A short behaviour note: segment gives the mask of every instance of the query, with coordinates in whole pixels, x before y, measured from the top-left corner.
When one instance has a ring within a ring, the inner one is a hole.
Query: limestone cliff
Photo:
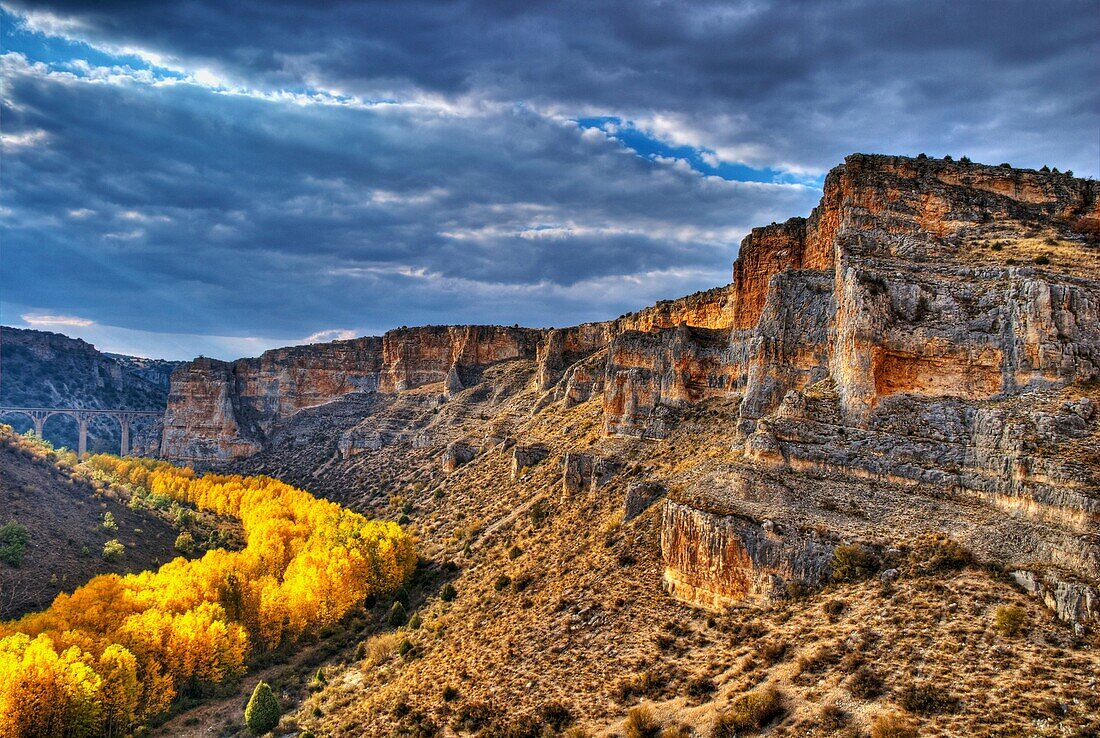
[[[831,551],[840,543],[872,539],[888,546],[914,536],[946,532],[1007,572],[1069,620],[1096,620],[1100,563],[1100,256],[1093,223],[1100,221],[1100,184],[1058,174],[920,158],[853,155],[826,177],[821,203],[809,216],[755,229],[743,240],[730,284],[606,321],[548,330],[475,326],[401,329],[376,338],[281,350],[230,364],[199,359],[174,373],[163,444],[167,455],[209,462],[269,453],[276,427],[290,425],[295,413],[347,396],[365,396],[361,418],[339,431],[339,458],[318,464],[355,464],[356,454],[437,453],[432,466],[458,479],[492,448],[512,449],[508,483],[519,483],[553,455],[567,501],[603,493],[605,480],[632,468],[634,490],[679,489],[665,505],[661,524],[666,586],[674,596],[705,606],[723,606],[740,599],[763,601],[828,580]],[[578,453],[548,437],[527,440],[516,430],[531,422],[590,408],[597,426]],[[681,457],[661,475],[651,478],[636,470],[663,447],[675,449],[710,446],[707,455]],[[459,434],[448,438],[434,418],[450,405]],[[522,374],[521,384],[492,384]],[[633,516],[646,506],[625,500]]]

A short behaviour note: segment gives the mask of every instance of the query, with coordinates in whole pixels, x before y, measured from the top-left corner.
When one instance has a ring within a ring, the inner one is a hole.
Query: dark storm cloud
[[[452,117],[413,107],[356,108],[286,105],[239,95],[219,95],[191,85],[100,84],[9,58],[6,63],[10,104],[3,112],[11,136],[35,131],[43,141],[6,150],[4,179],[10,184],[5,223],[5,301],[144,330],[231,333],[241,326],[261,335],[302,336],[331,325],[383,329],[397,323],[464,321],[549,323],[602,316],[665,294],[726,281],[738,234],[756,222],[807,209],[817,195],[812,189],[704,179],[686,167],[642,160],[601,134],[515,106]],[[652,273],[650,285],[588,287],[584,284]]]
[[[700,174],[698,162],[752,167],[811,183],[853,150],[968,155],[974,159],[1097,173],[1098,23],[1095,2],[1028,3],[888,2],[739,3],[195,2],[7,2],[4,72],[2,201],[0,208],[4,317],[133,344],[141,336],[95,333],[106,325],[122,329],[240,337],[226,343],[182,337],[178,352],[249,352],[332,328],[374,333],[399,324],[470,322],[559,324],[604,317],[726,281],[738,239],[749,227],[809,211],[819,195],[810,187],[731,182]],[[642,159],[609,132],[577,126],[576,119],[620,121],[660,151],[696,151],[688,160]]]
[[[405,95],[411,87],[429,93],[526,101],[576,115],[592,110],[642,120],[664,135],[719,149],[750,163],[824,170],[854,150],[907,151],[916,147],[1031,163],[1046,155],[1052,162],[1095,173],[1100,24],[1095,1],[919,2],[649,2],[510,3],[504,2],[364,2],[13,3],[11,7],[52,11],[85,37],[104,43],[150,49],[185,64],[206,66],[242,81],[281,88],[313,85],[376,98]]]

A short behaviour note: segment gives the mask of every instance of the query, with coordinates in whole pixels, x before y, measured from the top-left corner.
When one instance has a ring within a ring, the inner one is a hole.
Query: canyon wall
[[[670,438],[698,404],[722,408],[709,432],[730,438],[721,472],[692,471],[680,484],[682,493],[665,504],[661,527],[667,589],[686,601],[717,608],[744,599],[763,601],[828,580],[830,551],[841,542],[949,531],[1064,612],[1094,619],[1100,570],[1100,250],[1091,224],[1100,220],[1100,184],[1057,174],[920,158],[853,155],[826,176],[821,203],[809,216],[754,229],[742,242],[728,285],[656,305],[614,320],[550,329],[461,326],[400,329],[375,338],[275,351],[233,364],[199,359],[174,373],[164,433],[165,456],[209,462],[249,457],[266,447],[273,424],[352,392],[403,398],[415,390],[425,413],[445,402],[472,397],[489,368],[504,361],[530,361],[525,387],[534,398],[467,436],[503,440],[491,427],[514,428],[516,416],[563,411],[591,401],[613,455],[643,453],[632,443]],[[563,469],[566,498],[593,484],[589,454],[571,454]],[[356,428],[358,448],[374,449],[379,431],[368,417]],[[440,461],[453,474],[467,462],[468,449],[453,446]],[[513,454],[547,453],[547,447],[520,444]],[[843,496],[852,514],[836,515],[835,497]],[[669,479],[644,481],[664,490]]]
[[[302,409],[319,406],[350,393],[397,393],[439,383],[444,399],[480,382],[481,370],[499,362],[518,359],[536,361],[535,386],[544,391],[551,389],[569,368],[607,347],[611,337],[625,331],[654,330],[683,325],[721,327],[728,324],[727,288],[717,288],[672,301],[666,301],[612,321],[585,324],[561,329],[537,329],[495,326],[433,326],[395,329],[382,336],[271,350],[256,358],[225,362],[202,357],[183,365],[173,374],[165,418],[161,452],[167,458],[199,462],[217,462],[246,457],[260,451],[274,423]],[[569,374],[586,383],[583,394],[586,399],[599,384],[602,368],[590,377],[575,369]]]

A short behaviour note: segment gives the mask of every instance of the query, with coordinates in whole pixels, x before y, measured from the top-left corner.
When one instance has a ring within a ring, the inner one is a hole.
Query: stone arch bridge
[[[78,455],[81,459],[86,455],[88,426],[89,421],[96,416],[108,416],[114,418],[119,424],[121,432],[121,448],[120,455],[124,456],[129,454],[129,439],[130,425],[133,420],[140,417],[161,417],[164,413],[153,411],[113,410],[73,408],[47,408],[0,406],[0,415],[21,414],[31,419],[34,425],[35,434],[42,439],[45,420],[54,415],[68,415],[77,421],[79,433],[78,448]]]

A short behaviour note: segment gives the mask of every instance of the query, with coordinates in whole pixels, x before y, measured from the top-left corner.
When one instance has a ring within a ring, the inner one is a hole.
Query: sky
[[[250,356],[271,347],[382,333],[400,325],[484,323],[560,326],[601,319],[728,282],[739,241],[751,227],[810,213],[827,171],[853,152],[968,156],[976,161],[1100,174],[1100,5],[1097,1],[993,2],[856,0],[808,2],[503,2],[134,1],[0,0],[0,323],[80,336],[107,351],[174,359]]]

